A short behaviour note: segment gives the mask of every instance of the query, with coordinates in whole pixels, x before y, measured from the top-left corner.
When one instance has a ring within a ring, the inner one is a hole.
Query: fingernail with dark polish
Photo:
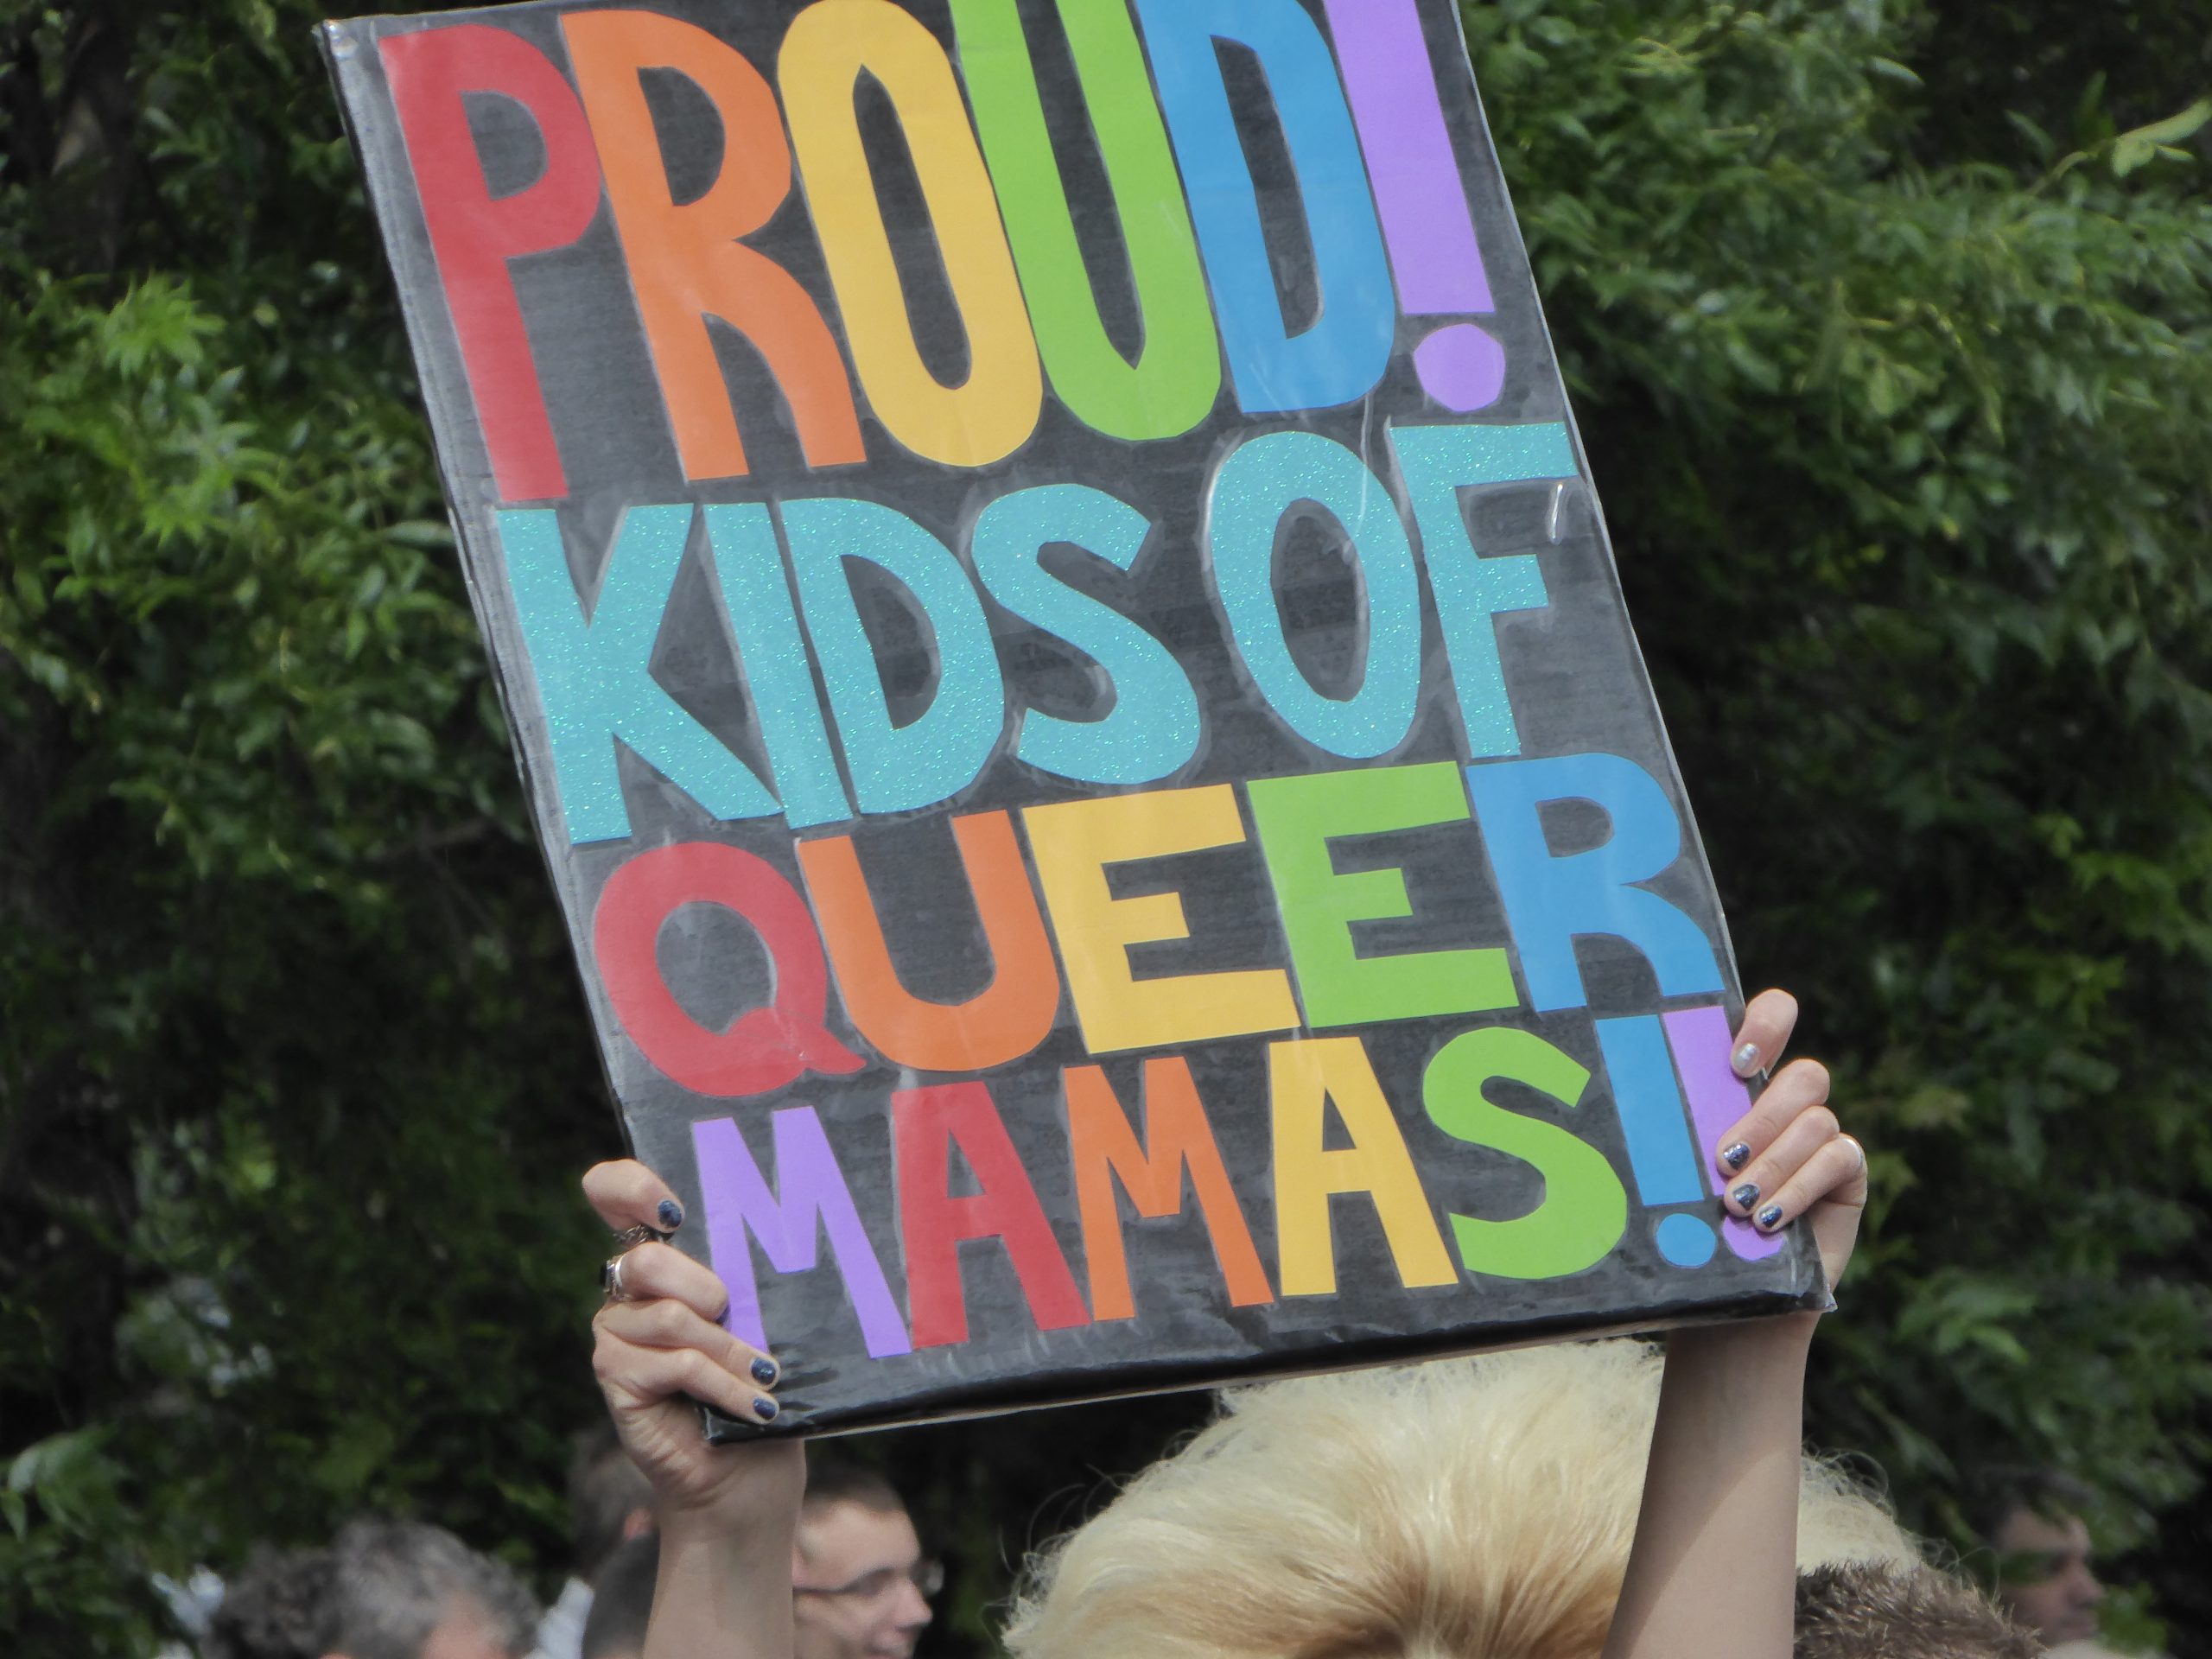
[[[1736,1049],[1732,1057],[1732,1067],[1738,1075],[1748,1076],[1757,1069],[1759,1064],[1759,1051],[1755,1044],[1745,1043]]]
[[[756,1414],[763,1422],[773,1420],[778,1414],[779,1408],[773,1399],[765,1396],[757,1396],[753,1403]]]
[[[676,1200],[670,1198],[661,1200],[656,1211],[659,1225],[664,1231],[672,1232],[680,1227],[684,1218],[684,1211]]]
[[[1751,1149],[1746,1143],[1738,1142],[1725,1149],[1721,1154],[1721,1161],[1732,1171],[1740,1171],[1751,1158]]]
[[[779,1369],[772,1360],[763,1357],[755,1358],[751,1363],[750,1370],[754,1380],[764,1386],[770,1386],[775,1382]]]
[[[1732,1190],[1729,1197],[1738,1206],[1748,1211],[1751,1205],[1756,1203],[1760,1195],[1760,1188],[1755,1184],[1747,1182]]]
[[[1771,1204],[1758,1212],[1755,1218],[1757,1224],[1761,1229],[1772,1230],[1781,1223],[1783,1212],[1779,1204]]]

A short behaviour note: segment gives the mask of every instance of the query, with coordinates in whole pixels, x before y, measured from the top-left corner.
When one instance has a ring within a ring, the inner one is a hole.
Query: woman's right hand
[[[709,1268],[667,1244],[647,1242],[622,1255],[621,1300],[611,1300],[594,1317],[595,1372],[624,1447],[654,1487],[664,1527],[689,1516],[739,1530],[795,1511],[804,1484],[802,1447],[791,1440],[716,1447],[701,1432],[696,1404],[707,1403],[734,1418],[759,1423],[774,1416],[775,1363],[718,1324],[728,1306],[726,1287]],[[583,1178],[584,1192],[604,1223],[617,1232],[639,1224],[660,1228],[682,1212],[667,1185],[640,1162],[627,1160],[595,1165]]]

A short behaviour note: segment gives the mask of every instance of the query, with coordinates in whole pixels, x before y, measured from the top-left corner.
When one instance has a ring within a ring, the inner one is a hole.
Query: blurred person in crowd
[[[907,1659],[932,1615],[927,1600],[941,1585],[941,1569],[923,1556],[918,1537],[901,1497],[886,1478],[863,1465],[818,1452],[810,1458],[791,1559],[795,1659]],[[578,1659],[641,1659],[659,1559],[658,1536],[650,1531],[620,1544],[593,1579],[594,1599],[580,1634]]]
[[[649,1531],[623,1542],[602,1565],[593,1582],[594,1598],[581,1632],[580,1659],[642,1659],[659,1556],[658,1535]]]
[[[2094,1503],[2093,1495],[2082,1484],[2053,1470],[2005,1465],[1986,1471],[1977,1479],[1970,1521],[1995,1560],[1995,1588],[1999,1601],[2017,1621],[2034,1630],[2048,1647],[2093,1640],[2098,1631],[2098,1610],[2107,1593],[2091,1567],[2092,1542],[2083,1512]]]
[[[187,1643],[168,1643],[158,1650],[157,1659],[188,1659],[210,1632],[212,1615],[224,1599],[226,1587],[221,1578],[205,1564],[196,1566],[181,1580],[162,1573],[149,1573],[149,1580]]]
[[[518,1579],[501,1563],[470,1550],[449,1532],[424,1523],[363,1519],[347,1525],[327,1548],[261,1555],[234,1581],[211,1621],[210,1659],[519,1659],[529,1649],[537,1619],[537,1608]]]
[[[898,1492],[880,1474],[860,1464],[818,1454],[810,1458],[792,1554],[794,1659],[908,1659],[932,1615],[929,1599],[942,1586],[942,1571],[936,1560],[925,1559],[916,1529]]]
[[[539,1627],[533,1659],[579,1659],[581,1641],[601,1573],[622,1545],[652,1530],[652,1487],[622,1447],[611,1422],[602,1421],[576,1435],[569,1474],[571,1546],[569,1575]]]
[[[205,1649],[209,1659],[323,1659],[333,1580],[330,1551],[323,1548],[277,1551],[258,1547],[245,1569],[231,1579],[219,1604],[210,1611]]]

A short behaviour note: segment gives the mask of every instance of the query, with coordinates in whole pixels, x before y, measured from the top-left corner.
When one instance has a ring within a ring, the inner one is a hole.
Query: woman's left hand
[[[1866,1156],[1859,1142],[1842,1131],[1828,1102],[1830,1073],[1816,1061],[1799,1058],[1777,1071],[1747,1114],[1709,1152],[1726,1183],[1726,1208],[1765,1232],[1775,1232],[1801,1215],[1808,1217],[1831,1288],[1839,1282],[1851,1257],[1868,1192]],[[1732,1052],[1735,1071],[1746,1077],[1771,1068],[1787,1046],[1798,1014],[1797,1003],[1787,992],[1768,989],[1748,1004]]]

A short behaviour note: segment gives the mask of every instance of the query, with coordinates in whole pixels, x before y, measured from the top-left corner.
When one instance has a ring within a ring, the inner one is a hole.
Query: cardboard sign
[[[779,1430],[847,1428],[1806,1303],[1821,1294],[1811,1248],[1723,1221],[1709,1148],[1748,1103],[1726,1060],[1738,991],[1716,900],[1623,607],[1605,534],[1448,0],[665,0],[635,9],[563,3],[328,24],[326,41],[399,283],[468,574],[627,1132],[690,1206],[681,1236],[730,1287],[730,1327],[786,1361]]]

